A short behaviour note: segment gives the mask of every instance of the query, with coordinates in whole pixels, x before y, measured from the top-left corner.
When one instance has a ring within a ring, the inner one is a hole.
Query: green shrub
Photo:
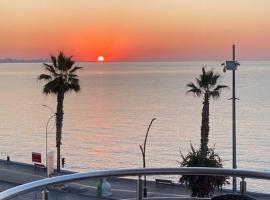
[[[217,189],[221,190],[223,185],[228,182],[227,181],[228,177],[218,176],[214,176],[192,175],[184,175],[180,178],[179,182],[186,185],[192,192],[191,196],[194,197],[209,197],[212,192],[213,194],[215,189]],[[222,168],[222,161],[219,156],[219,155],[214,152],[214,148],[210,148],[208,149],[206,159],[202,159],[202,154],[200,150],[196,150],[191,143],[191,151],[185,156],[180,152],[182,160],[182,161],[179,162],[181,167],[211,167]]]

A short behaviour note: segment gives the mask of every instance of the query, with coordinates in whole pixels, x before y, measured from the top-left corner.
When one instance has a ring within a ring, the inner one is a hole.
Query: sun
[[[98,62],[103,62],[104,61],[104,57],[103,56],[99,56],[97,59]]]

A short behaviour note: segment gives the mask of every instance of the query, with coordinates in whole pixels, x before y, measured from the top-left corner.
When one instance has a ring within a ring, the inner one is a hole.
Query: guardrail
[[[241,177],[242,179],[246,178],[265,179],[270,180],[270,172],[250,170],[227,169],[221,168],[214,168],[192,167],[183,167],[181,168],[150,168],[128,169],[110,170],[94,171],[82,173],[78,173],[48,178],[32,182],[15,187],[7,190],[0,193],[0,200],[5,200],[10,199],[16,196],[38,189],[46,189],[46,187],[51,186],[57,184],[63,183],[80,180],[91,178],[112,177],[137,176],[138,176],[137,187],[137,200],[142,200],[142,181],[141,177],[145,175],[199,175],[230,176]]]

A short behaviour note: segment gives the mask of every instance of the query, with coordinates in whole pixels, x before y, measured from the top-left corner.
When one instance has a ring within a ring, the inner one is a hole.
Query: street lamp
[[[154,120],[156,120],[156,118],[153,118],[150,123],[148,127],[147,132],[145,136],[145,138],[143,146],[141,144],[140,147],[143,159],[143,168],[147,167],[146,166],[146,144],[148,136],[149,131]],[[143,190],[144,196],[146,199],[147,195],[146,180],[146,175],[144,175],[144,188]]]
[[[47,151],[48,147],[47,149],[48,143],[48,126],[50,122],[56,115],[55,112],[52,116],[51,115],[47,121],[46,126],[46,170],[48,166],[47,167],[48,161],[48,149]],[[46,105],[41,105],[49,109],[53,112],[53,109],[50,107]]]
[[[237,168],[236,159],[236,99],[237,99],[235,95],[235,71],[237,70],[237,66],[240,65],[235,59],[235,45],[233,45],[232,48],[233,53],[232,56],[232,61],[224,61],[226,62],[221,64],[224,66],[223,70],[225,74],[226,70],[232,70],[232,110],[232,161],[233,159],[232,165],[233,169],[235,169]],[[233,178],[233,193],[236,193],[237,189],[237,181],[235,175]]]

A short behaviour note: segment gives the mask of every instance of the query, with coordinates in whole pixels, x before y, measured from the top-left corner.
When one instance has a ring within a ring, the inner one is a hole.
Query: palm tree
[[[221,76],[220,74],[216,73],[212,70],[207,71],[206,72],[204,67],[202,67],[202,75],[201,73],[197,79],[196,77],[196,83],[189,82],[186,86],[188,88],[187,93],[191,93],[195,96],[199,97],[203,96],[203,106],[202,110],[201,135],[201,144],[200,148],[203,161],[204,160],[206,159],[208,150],[208,146],[209,126],[209,100],[210,98],[214,99],[214,100],[219,98],[220,96],[221,90],[228,87],[229,86],[223,85],[219,85],[218,82]]]
[[[44,80],[46,83],[43,88],[43,93],[47,94],[55,94],[57,97],[56,125],[56,137],[57,159],[57,172],[60,172],[60,150],[62,134],[63,118],[63,103],[66,92],[73,92],[71,91],[79,92],[80,88],[78,76],[76,75],[76,71],[82,67],[74,66],[75,62],[72,58],[72,56],[66,57],[63,52],[60,52],[58,56],[51,55],[52,64],[44,63],[45,70],[49,73],[47,74],[43,74],[39,75],[38,80]]]

